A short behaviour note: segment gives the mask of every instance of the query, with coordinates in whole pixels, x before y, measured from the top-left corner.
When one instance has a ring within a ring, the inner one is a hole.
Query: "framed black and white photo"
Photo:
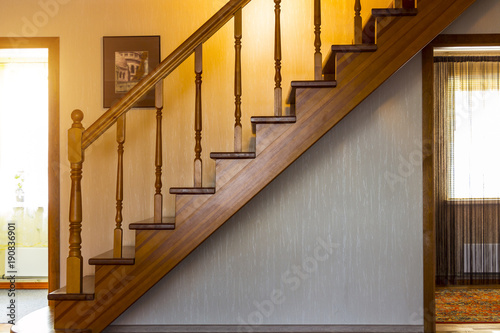
[[[160,36],[105,36],[103,39],[103,107],[109,108],[127,93],[134,86],[160,63]],[[133,107],[155,107],[155,96],[153,88],[140,100]]]

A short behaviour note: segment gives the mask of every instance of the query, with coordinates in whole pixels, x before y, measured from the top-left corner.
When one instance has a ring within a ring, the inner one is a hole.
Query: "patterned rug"
[[[442,289],[436,291],[436,322],[441,323],[500,323],[500,289],[484,289],[455,288],[451,289]]]

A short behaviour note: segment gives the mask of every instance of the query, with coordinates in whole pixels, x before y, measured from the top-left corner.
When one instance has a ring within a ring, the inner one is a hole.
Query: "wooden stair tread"
[[[418,10],[415,8],[382,8],[378,9],[372,9],[372,15],[375,17],[386,17],[395,16],[393,17],[402,16],[415,16],[418,14]]]
[[[122,249],[122,257],[117,258],[113,257],[113,250],[110,250],[95,257],[89,259],[88,261],[89,265],[135,265],[135,246],[124,246]]]
[[[255,116],[251,117],[251,123],[254,124],[261,123],[265,123],[270,124],[270,123],[274,124],[285,123],[295,123],[296,121],[296,116],[283,116],[279,117],[273,116]]]
[[[377,50],[377,45],[375,44],[347,44],[343,45],[339,44],[337,45],[332,45],[331,48],[331,52],[334,53],[348,53],[367,52],[373,52]]]
[[[66,287],[61,288],[52,292],[48,294],[48,300],[60,300],[83,301],[90,301],[94,300],[95,280],[95,276],[85,276],[83,279],[83,292],[79,294],[69,293],[66,292]]]
[[[147,219],[142,221],[129,224],[129,229],[132,230],[174,230],[175,228],[175,217],[162,217],[162,222],[160,223],[154,223],[154,219],[152,218]]]
[[[209,155],[211,159],[253,159],[257,156],[255,152],[213,152]]]
[[[307,81],[292,81],[291,84],[291,88],[288,95],[286,104],[295,104],[296,93],[295,95],[295,93],[297,88],[334,88],[337,86],[337,82],[334,80],[311,80]]]
[[[173,187],[171,188],[170,189],[170,194],[184,195],[203,194],[214,194],[215,192],[215,188],[213,187]]]

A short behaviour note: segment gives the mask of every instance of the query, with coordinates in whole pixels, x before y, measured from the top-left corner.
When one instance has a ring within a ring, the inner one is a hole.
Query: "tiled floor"
[[[448,333],[457,332],[464,333],[468,332],[475,333],[500,333],[500,324],[438,324],[436,328],[437,328],[437,333],[441,333],[445,332]]]

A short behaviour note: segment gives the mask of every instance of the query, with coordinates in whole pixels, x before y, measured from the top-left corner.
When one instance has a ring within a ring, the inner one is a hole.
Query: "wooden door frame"
[[[48,124],[48,231],[49,271],[48,274],[48,291],[50,292],[60,288],[60,283],[60,151],[59,126],[59,37],[0,37],[0,48],[47,48],[49,53],[48,58],[49,82],[48,93],[48,111],[49,115]]]
[[[431,333],[436,331],[435,310],[435,286],[436,264],[436,242],[435,223],[436,209],[435,178],[437,169],[435,164],[437,159],[436,152],[436,134],[434,104],[434,67],[433,52],[435,47],[469,46],[500,46],[500,34],[486,34],[476,35],[469,34],[465,35],[440,35],[429,44],[422,52],[422,77],[423,91],[422,131],[423,153],[423,263],[424,315],[424,332]]]

